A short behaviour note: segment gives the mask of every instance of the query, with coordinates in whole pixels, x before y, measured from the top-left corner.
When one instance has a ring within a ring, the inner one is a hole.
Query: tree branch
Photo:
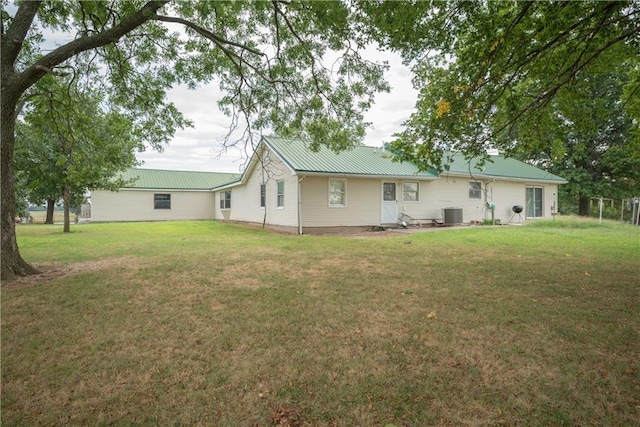
[[[50,69],[72,57],[79,53],[116,42],[121,38],[148,21],[154,18],[158,9],[159,9],[170,0],[150,0],[141,8],[133,14],[118,24],[106,30],[91,36],[78,38],[64,45],[59,47],[41,58],[35,63],[17,76],[17,90],[22,93],[47,73],[46,69]],[[32,2],[26,1],[22,5],[30,4]]]
[[[312,54],[307,54],[311,62],[311,73],[317,93],[327,100],[332,107],[334,107],[332,101],[326,94],[322,89],[316,73],[316,61]],[[275,13],[281,15],[287,27],[292,34],[298,41],[303,47],[306,43],[295,30],[293,26],[287,16],[277,6],[274,2]]]
[[[42,0],[36,1],[26,1],[21,3],[8,29],[6,34],[2,34],[1,49],[2,47],[3,62],[8,61],[5,63],[13,64],[18,56],[21,49],[22,45],[31,26],[34,18],[42,2]]]
[[[229,58],[240,75],[244,77],[244,73],[241,66],[245,65],[251,69],[264,80],[271,84],[279,83],[286,84],[287,80],[274,79],[270,76],[265,75],[258,66],[243,58],[243,56],[226,47],[225,45],[237,47],[243,52],[249,52],[257,56],[266,57],[266,54],[249,46],[221,38],[208,30],[197,25],[190,21],[181,18],[156,15],[153,19],[158,21],[165,22],[178,23],[192,29],[215,44],[219,48],[220,48],[227,58]]]
[[[640,32],[640,28],[634,28],[610,40],[603,46],[592,52],[590,56],[580,63],[575,61],[563,74],[563,75],[570,71],[566,77],[547,90],[541,93],[527,105],[495,131],[491,133],[485,142],[492,139],[497,135],[514,124],[529,112],[546,105],[560,89],[570,81],[577,73],[588,65],[606,50],[617,43],[626,39],[635,34]]]
[[[34,67],[38,70],[43,71],[46,73],[54,75],[60,77],[70,75],[67,73],[65,73],[57,71],[53,69],[48,68],[42,65],[38,65]]]
[[[260,51],[243,44],[224,39],[208,30],[182,18],[157,15],[155,15],[154,20],[173,23],[178,23],[192,29],[204,37],[212,41],[218,45],[224,44],[225,45],[230,45],[252,53],[259,56],[264,56],[265,54]]]

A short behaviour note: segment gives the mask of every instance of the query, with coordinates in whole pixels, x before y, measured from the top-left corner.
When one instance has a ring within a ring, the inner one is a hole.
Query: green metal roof
[[[209,190],[216,187],[237,181],[241,178],[241,174],[207,172],[146,169],[131,168],[121,174],[120,178],[127,180],[135,179],[134,183],[127,185],[126,188],[149,189],[202,190]]]
[[[380,148],[365,146],[356,146],[351,149],[337,153],[322,145],[317,153],[309,148],[310,142],[297,139],[289,139],[270,136],[262,138],[280,157],[293,170],[297,172],[376,176],[438,178],[438,174],[434,170],[419,172],[417,167],[411,162],[394,162],[391,157],[391,153]]]
[[[408,177],[428,179],[436,179],[439,175],[433,170],[419,172],[417,167],[411,162],[393,162],[391,153],[380,148],[365,146],[356,146],[351,149],[337,153],[322,145],[318,152],[311,151],[309,141],[268,136],[262,139],[294,172],[387,177]],[[125,188],[146,189],[209,190],[238,182],[242,179],[242,174],[208,172],[164,170],[131,168],[121,174],[121,178],[127,180],[136,179]],[[484,165],[478,166],[478,160],[465,160],[463,156],[458,154],[453,156],[448,172],[443,170],[443,174],[454,174],[536,181],[554,182],[560,184],[568,182],[563,178],[521,161],[499,155],[492,155]]]
[[[285,161],[292,170],[298,172],[357,175],[435,178],[439,176],[434,169],[418,173],[418,167],[410,162],[392,162],[392,153],[379,148],[364,146],[357,146],[349,150],[337,153],[323,146],[316,153],[310,150],[308,141],[269,136],[262,139]],[[442,173],[459,174],[481,176],[498,177],[512,179],[544,181],[562,183],[567,183],[565,179],[536,167],[512,158],[507,158],[501,155],[492,155],[489,160],[482,166],[478,166],[479,161],[473,158],[470,162],[465,160],[463,155],[455,154],[448,171]]]
[[[490,161],[485,162],[483,166],[478,165],[479,161],[476,159],[466,160],[462,154],[456,154],[452,156],[452,162],[449,167],[448,173],[494,177],[504,177],[514,179],[556,182],[560,184],[568,182],[563,178],[536,167],[513,158],[505,157],[501,155],[490,155]],[[441,173],[446,174],[447,170]]]

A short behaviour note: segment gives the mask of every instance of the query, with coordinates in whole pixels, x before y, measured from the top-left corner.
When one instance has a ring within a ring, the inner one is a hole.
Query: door
[[[397,186],[395,182],[383,182],[382,187],[382,218],[381,223],[386,224],[396,224],[398,217]]]
[[[526,187],[526,218],[538,218],[543,217],[543,202],[542,198],[543,194],[543,190],[542,187]]]

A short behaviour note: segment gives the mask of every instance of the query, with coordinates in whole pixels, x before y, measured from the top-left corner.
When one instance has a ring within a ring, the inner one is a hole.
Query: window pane
[[[526,187],[526,216],[530,218],[543,217],[543,202],[542,198],[543,192],[543,187]]]
[[[394,183],[390,183],[387,182],[383,183],[383,200],[386,201],[396,201],[396,184]]]
[[[154,209],[171,209],[171,194],[154,194]]]
[[[482,197],[482,189],[481,184],[480,182],[470,181],[469,184],[469,199],[481,199]]]
[[[261,184],[260,187],[260,207],[265,207],[266,203],[266,186],[265,184]]]
[[[535,216],[538,217],[542,217],[542,188],[538,187],[534,189],[534,202]]]
[[[223,209],[230,209],[231,207],[231,191],[222,191],[220,195],[220,208]]]
[[[283,207],[284,205],[284,181],[277,181],[277,207]]]
[[[526,187],[526,217],[534,217],[534,195],[533,197],[534,192],[533,191],[534,189],[530,187]]]
[[[343,180],[330,180],[329,185],[330,185],[329,204],[333,206],[345,206],[345,190],[346,182]]]
[[[418,191],[418,183],[416,182],[407,182],[403,184],[403,200],[406,201],[417,201],[419,200]]]

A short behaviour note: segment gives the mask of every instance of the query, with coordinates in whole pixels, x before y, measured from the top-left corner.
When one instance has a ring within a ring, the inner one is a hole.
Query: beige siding
[[[196,220],[213,219],[213,207],[214,193],[209,191],[127,190],[122,190],[115,192],[100,190],[92,191],[91,199],[92,209],[92,221],[153,221],[176,220]],[[154,209],[154,194],[171,194],[171,209]]]
[[[266,212],[266,223],[274,225],[293,227],[298,227],[297,184],[298,177],[292,174],[290,169],[273,154],[265,153],[263,162],[257,162],[249,172],[245,185],[241,185],[231,188],[231,209],[225,210],[220,210],[220,195],[221,191],[217,191],[215,197],[215,219],[262,223]],[[283,180],[285,186],[284,205],[281,209],[277,207],[277,180]],[[260,208],[260,187],[261,183],[266,183],[266,208]]]
[[[367,226],[380,224],[381,218],[381,183],[380,179],[346,178],[346,207],[329,207],[329,177],[306,176],[301,183],[301,193],[303,204],[302,218],[304,227],[345,226]]]
[[[426,218],[443,219],[443,209],[452,207],[463,209],[463,221],[467,223],[471,221],[480,221],[491,218],[491,211],[485,208],[484,190],[481,200],[469,199],[469,183],[470,179],[462,177],[441,177],[438,181],[420,182],[420,202],[401,203],[401,210],[414,218]],[[550,217],[553,205],[557,209],[557,184],[530,184],[523,182],[495,181],[482,181],[482,188],[487,190],[487,200],[493,200],[496,206],[494,216],[503,223],[509,222],[513,217],[512,206],[517,205],[525,206],[526,187],[530,185],[543,187],[543,207],[544,217]],[[519,221],[517,214],[512,221]],[[521,215],[524,221],[524,211]]]
[[[346,179],[346,207],[329,207],[329,177],[305,176],[301,184],[301,189],[303,204],[302,218],[304,227],[355,226],[377,225],[381,223],[382,180],[376,179],[335,177],[341,179]],[[491,211],[485,208],[484,191],[480,200],[469,198],[469,179],[461,177],[444,177],[438,180],[430,181],[404,180],[388,181],[397,183],[398,213],[404,213],[416,219],[434,219],[442,221],[444,208],[461,208],[463,212],[463,219],[465,223],[491,218]],[[528,185],[543,187],[543,208],[545,217],[550,217],[553,205],[557,209],[557,185],[547,184],[528,184],[524,182],[494,181],[482,183],[483,189],[487,186],[487,200],[493,200],[496,205],[495,218],[504,223],[511,221],[513,216],[512,205],[525,205],[525,190]],[[405,201],[403,195],[403,186],[404,182],[419,182],[419,201]],[[513,221],[519,221],[517,214]]]
[[[346,180],[345,206],[336,207],[329,204],[329,176],[297,175],[274,154],[266,150],[262,155],[262,161],[253,161],[243,183],[221,191],[175,191],[126,189],[119,192],[94,191],[92,195],[92,221],[140,221],[214,219],[262,223],[266,218],[266,223],[275,226],[298,227],[300,212],[303,227],[370,226],[382,224],[382,185],[384,181],[397,183],[398,213],[404,213],[416,219],[430,219],[443,220],[443,210],[447,208],[462,208],[464,223],[491,218],[491,211],[485,207],[486,200],[493,200],[496,206],[495,218],[504,223],[521,219],[511,211],[513,205],[525,206],[526,186],[543,187],[543,217],[550,217],[552,212],[557,212],[557,185],[507,181],[478,179],[487,190],[487,199],[483,191],[480,199],[469,199],[469,178],[461,176],[442,176],[437,180],[399,179],[382,180],[378,178],[348,177],[332,176],[331,178]],[[404,182],[419,182],[419,201],[403,201],[403,186]],[[171,194],[171,209],[154,209],[154,197],[156,193]],[[277,183],[281,179],[285,184],[284,207],[277,207]],[[231,191],[231,209],[220,209],[220,196],[223,191]],[[260,186],[266,182],[266,208],[260,207]],[[299,212],[298,199],[299,190],[302,202]],[[526,220],[524,211],[520,216]]]

